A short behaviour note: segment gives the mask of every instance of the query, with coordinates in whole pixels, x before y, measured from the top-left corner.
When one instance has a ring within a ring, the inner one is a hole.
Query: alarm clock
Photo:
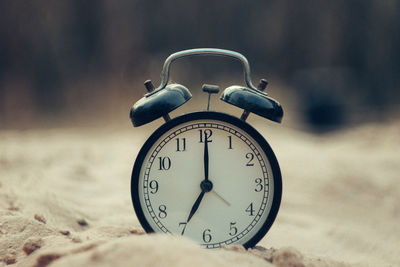
[[[131,121],[136,128],[162,117],[166,121],[147,140],[139,152],[133,167],[131,182],[131,195],[134,209],[141,225],[147,233],[164,233],[188,237],[206,248],[218,248],[224,245],[239,244],[247,248],[255,246],[266,234],[272,225],[277,215],[281,201],[282,189],[281,173],[278,162],[270,146],[263,136],[245,120],[251,112],[275,122],[282,122],[283,110],[280,104],[263,92],[267,85],[267,80],[261,80],[257,89],[251,82],[248,60],[241,54],[233,51],[213,48],[202,48],[181,51],[170,55],[166,60],[163,67],[160,86],[156,90],[149,80],[144,83],[149,92],[133,105],[130,114]],[[225,89],[220,97],[221,100],[245,110],[240,118],[221,112],[210,111],[210,95],[219,93],[219,86],[204,84],[202,90],[208,94],[208,104],[206,110],[189,113],[171,119],[169,113],[190,100],[192,96],[190,92],[185,86],[178,84],[168,84],[171,63],[176,59],[193,55],[214,55],[231,57],[240,61],[243,66],[246,86],[233,85]]]

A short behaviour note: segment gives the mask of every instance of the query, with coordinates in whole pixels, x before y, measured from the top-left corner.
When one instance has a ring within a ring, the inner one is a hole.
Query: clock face
[[[281,194],[281,176],[277,161],[270,147],[263,137],[247,123],[227,114],[206,111],[187,114],[174,119],[161,126],[148,140],[139,153],[133,169],[131,186],[132,198],[135,210],[142,225],[147,232],[161,232],[185,236],[208,248],[217,248],[222,245],[241,244],[247,247],[253,246],[264,236],[271,226],[279,209]]]

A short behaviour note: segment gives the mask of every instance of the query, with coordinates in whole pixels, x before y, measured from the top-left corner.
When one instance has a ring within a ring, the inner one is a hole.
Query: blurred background
[[[0,1],[0,128],[29,128],[34,127],[130,124],[128,117],[129,109],[145,92],[143,82],[150,78],[157,87],[163,63],[167,56],[179,50],[202,47],[214,47],[233,50],[244,54],[250,63],[254,85],[261,78],[267,78],[270,84],[266,91],[283,105],[285,112],[284,123],[288,126],[316,132],[324,132],[371,121],[383,121],[399,119],[400,85],[400,1],[392,0],[290,1],[286,0],[252,1],[233,0],[229,1],[126,1],[63,0],[19,1]],[[242,68],[238,62],[226,58],[195,57],[174,62],[171,79],[188,87],[194,95],[193,104],[198,98],[205,107],[206,97],[200,98],[202,83],[215,83],[224,88],[233,84],[243,84]]]

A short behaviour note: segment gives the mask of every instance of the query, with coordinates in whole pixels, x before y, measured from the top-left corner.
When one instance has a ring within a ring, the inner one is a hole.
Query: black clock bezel
[[[273,175],[274,187],[274,193],[271,208],[267,218],[258,232],[248,241],[242,245],[246,248],[254,247],[266,234],[268,232],[276,218],[280,205],[282,193],[282,179],[279,165],[273,150],[263,136],[249,124],[231,115],[224,113],[212,111],[200,111],[182,115],[167,122],[158,128],[146,141],[139,152],[133,167],[131,179],[131,196],[135,212],[142,226],[147,233],[151,233],[155,232],[146,219],[142,209],[138,192],[140,171],[145,158],[147,154],[156,141],[165,133],[174,127],[187,122],[202,119],[218,120],[229,123],[241,129],[251,136],[259,145],[266,155],[271,167]]]

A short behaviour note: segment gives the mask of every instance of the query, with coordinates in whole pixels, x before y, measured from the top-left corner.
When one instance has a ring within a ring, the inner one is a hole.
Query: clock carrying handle
[[[210,55],[232,57],[242,62],[244,73],[244,79],[247,86],[251,89],[259,93],[263,94],[263,92],[257,89],[252,83],[250,75],[250,67],[248,62],[246,58],[241,54],[230,50],[211,48],[199,48],[197,49],[193,49],[185,50],[171,54],[164,63],[162,72],[161,73],[161,82],[158,88],[153,91],[145,95],[150,96],[165,88],[169,80],[170,66],[172,62],[179,58],[196,55]]]

